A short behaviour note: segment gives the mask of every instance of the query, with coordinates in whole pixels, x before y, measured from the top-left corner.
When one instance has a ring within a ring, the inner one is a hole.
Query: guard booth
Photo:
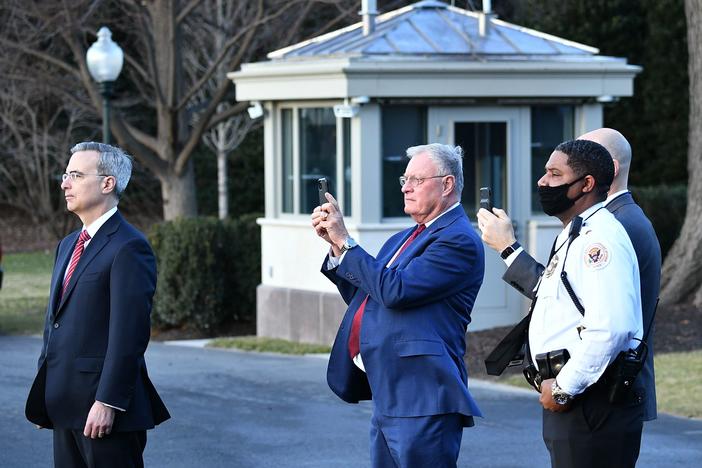
[[[339,200],[350,234],[373,255],[388,237],[413,223],[403,212],[403,199],[398,181],[407,163],[405,148],[434,141],[463,147],[465,186],[461,201],[468,216],[475,222],[480,186],[491,186],[495,206],[505,208],[514,221],[518,239],[534,257],[544,260],[554,236],[560,229],[559,222],[541,213],[535,185],[553,148],[559,143],[602,125],[602,105],[632,94],[634,77],[642,68],[627,64],[626,59],[598,55],[597,49],[501,21],[488,12],[470,12],[436,0],[427,0],[375,17],[366,4],[362,22],[271,53],[266,61],[246,64],[229,75],[236,85],[237,100],[259,104],[264,111],[265,216],[259,220],[262,236],[261,282],[257,291],[257,334],[313,343],[331,343],[346,306],[333,286],[319,271],[328,246],[314,235],[309,215],[318,204],[316,180],[324,175],[332,179],[332,194]],[[486,246],[486,274],[469,326],[469,331],[516,323],[526,312],[525,300],[500,279],[506,267],[498,255]]]

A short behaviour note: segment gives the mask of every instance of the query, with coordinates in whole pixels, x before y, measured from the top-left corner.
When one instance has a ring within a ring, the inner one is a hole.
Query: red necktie
[[[369,298],[368,294],[355,313],[352,323],[348,346],[350,355],[352,359],[360,353],[360,331],[362,318],[366,304]],[[420,224],[403,245],[392,261],[398,258],[404,251],[426,227],[424,224]]]
[[[63,284],[60,297],[63,297],[72,275],[73,274],[82,254],[83,254],[85,242],[91,238],[87,231],[88,230],[82,230],[80,234],[77,242],[74,248],[70,262],[67,271]]]

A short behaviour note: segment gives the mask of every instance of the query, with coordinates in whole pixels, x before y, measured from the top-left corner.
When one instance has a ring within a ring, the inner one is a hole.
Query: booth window
[[[564,141],[574,139],[574,107],[570,105],[545,105],[541,106],[531,106],[531,203],[532,212],[539,214],[543,213],[539,200],[537,190],[537,182],[543,175],[546,162],[557,145]]]
[[[300,186],[300,208],[302,213],[311,213],[315,207],[319,205],[319,200],[317,186],[317,180],[322,177],[330,178],[332,188],[337,186],[336,181],[336,140],[337,136],[336,127],[336,120],[332,108],[300,108],[299,112]]]
[[[343,159],[343,179],[344,183],[343,200],[342,204],[343,208],[343,214],[348,217],[352,215],[352,186],[351,182],[352,178],[351,169],[351,119],[346,118],[341,119],[342,123]]]
[[[404,208],[404,201],[398,179],[404,172],[408,162],[405,151],[408,147],[425,144],[427,140],[426,125],[427,113],[426,106],[398,106],[388,105],[382,107],[382,189],[383,217],[405,217]]]
[[[332,107],[300,107],[295,109],[287,108],[281,109],[281,157],[280,166],[281,212],[293,214],[309,214],[319,203],[317,180],[322,177],[327,177],[331,182],[331,192],[339,200],[346,215],[350,215],[351,186],[350,154],[351,150],[350,123],[345,123],[350,119],[336,119]],[[340,180],[344,181],[341,187],[336,182]]]
[[[281,114],[282,124],[282,169],[281,174],[282,178],[281,182],[282,196],[282,212],[287,213],[294,213],[293,182],[294,182],[293,161],[293,128],[292,109],[283,109]]]

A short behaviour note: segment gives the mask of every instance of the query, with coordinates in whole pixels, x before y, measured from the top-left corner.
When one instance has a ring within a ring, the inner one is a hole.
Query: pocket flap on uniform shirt
[[[81,357],[75,359],[75,365],[76,369],[80,372],[92,373],[96,373],[101,372],[103,366],[104,358],[98,357]]]
[[[422,355],[442,355],[444,352],[444,348],[442,342],[427,340],[413,340],[409,341],[403,341],[395,342],[395,347],[399,356],[404,357]]]

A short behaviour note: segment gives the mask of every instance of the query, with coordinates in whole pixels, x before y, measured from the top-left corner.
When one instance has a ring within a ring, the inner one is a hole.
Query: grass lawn
[[[658,410],[688,417],[702,418],[702,403],[696,397],[702,393],[702,350],[674,353],[656,354],[654,358],[655,362],[656,387]]]
[[[219,338],[211,341],[207,346],[222,348],[234,348],[247,351],[270,352],[299,355],[303,354],[322,353],[330,353],[330,347],[321,345],[291,342],[286,340],[279,339],[265,338],[253,336],[242,336],[244,337],[224,338]]]
[[[3,286],[0,292],[0,334],[30,334],[41,333],[43,325],[48,298],[53,262],[53,254],[48,252],[24,253],[6,254],[3,258],[3,268],[5,272]]]
[[[697,351],[656,354],[654,358],[656,381],[657,406],[659,411],[686,417],[702,418],[702,403],[695,396],[702,394],[702,349]],[[524,388],[532,389],[521,375],[513,375],[499,379],[499,382]]]

